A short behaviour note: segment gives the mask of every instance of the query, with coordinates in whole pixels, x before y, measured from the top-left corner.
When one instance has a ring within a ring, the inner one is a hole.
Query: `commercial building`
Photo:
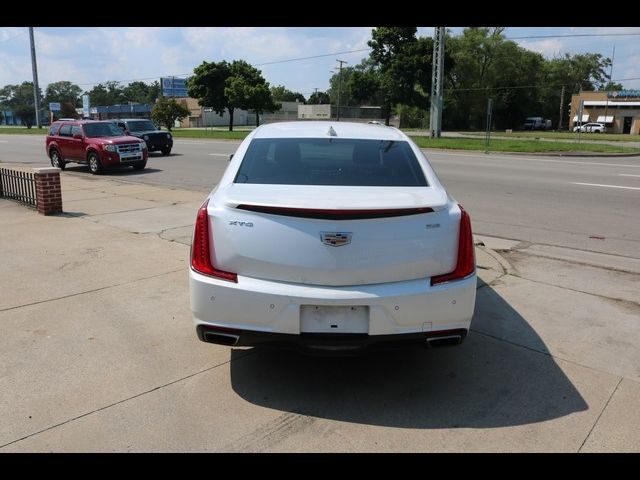
[[[570,112],[570,129],[572,130],[575,125],[593,122],[605,124],[609,133],[616,133],[636,135],[640,134],[640,90],[622,90],[616,91],[581,92],[572,96]],[[581,106],[582,101],[582,118],[579,118]]]

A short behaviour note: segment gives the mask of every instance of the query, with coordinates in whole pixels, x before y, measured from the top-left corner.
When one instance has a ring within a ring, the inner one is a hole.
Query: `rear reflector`
[[[470,218],[469,214],[464,209],[462,205],[458,205],[461,211],[457,261],[456,267],[454,271],[447,274],[435,276],[431,278],[431,286],[451,281],[462,279],[472,274],[475,270],[475,255],[473,241]]]
[[[278,207],[240,204],[236,208],[244,210],[282,216],[334,220],[351,220],[395,217],[413,215],[433,212],[433,208],[427,207],[414,208],[392,209],[356,210],[340,210],[318,209]]]
[[[208,198],[200,208],[198,212],[194,230],[194,235],[191,250],[191,267],[199,273],[237,283],[237,274],[216,269],[211,262],[211,255],[213,252],[213,238],[211,238],[211,245],[209,239],[209,220],[207,210]]]

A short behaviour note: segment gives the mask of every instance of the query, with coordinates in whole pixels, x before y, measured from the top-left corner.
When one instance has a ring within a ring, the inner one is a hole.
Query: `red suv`
[[[67,163],[73,162],[87,164],[94,175],[102,172],[104,168],[112,166],[131,166],[135,169],[144,169],[148,158],[148,151],[145,141],[135,137],[124,135],[121,129],[112,121],[101,121],[80,120],[76,121],[57,121],[52,124],[46,137],[46,151],[52,166],[64,169]]]

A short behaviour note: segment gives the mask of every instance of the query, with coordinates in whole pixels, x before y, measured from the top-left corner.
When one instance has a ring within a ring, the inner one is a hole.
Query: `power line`
[[[337,52],[312,56],[295,58],[291,59],[256,64],[253,66],[261,66],[281,63],[285,63],[295,61],[310,59],[339,55],[359,52],[371,50],[368,46],[367,48],[345,51]]]
[[[533,36],[511,37],[505,37],[505,39],[510,40],[526,39],[547,38],[561,38],[584,37],[597,37],[620,36],[640,36],[640,32],[638,33],[619,33],[597,34],[575,34],[553,35],[537,35]]]

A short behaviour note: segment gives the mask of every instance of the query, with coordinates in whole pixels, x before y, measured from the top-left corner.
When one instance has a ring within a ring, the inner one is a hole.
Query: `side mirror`
[[[227,160],[230,162],[234,156],[234,153],[233,153],[229,155],[229,159]]]

